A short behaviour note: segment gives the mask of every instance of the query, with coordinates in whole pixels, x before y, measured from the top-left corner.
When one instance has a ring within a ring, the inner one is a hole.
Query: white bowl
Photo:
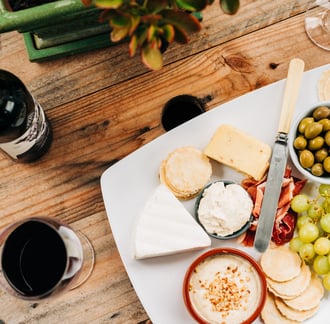
[[[309,108],[297,116],[297,117],[293,122],[289,133],[288,140],[288,144],[289,152],[291,160],[295,167],[304,177],[313,182],[321,184],[330,184],[330,173],[326,173],[321,176],[316,176],[311,173],[310,169],[307,169],[301,166],[297,150],[294,148],[293,143],[298,133],[298,127],[301,120],[305,117],[312,116],[313,111],[320,106],[326,106],[330,107],[330,101],[322,101],[314,104]]]

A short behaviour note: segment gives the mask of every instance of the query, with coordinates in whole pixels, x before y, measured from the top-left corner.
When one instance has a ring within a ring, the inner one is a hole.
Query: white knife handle
[[[287,76],[283,99],[279,125],[278,132],[284,133],[288,134],[290,127],[293,114],[295,108],[296,102],[298,95],[300,86],[300,82],[303,74],[304,68],[304,61],[298,58],[295,58],[290,61]]]

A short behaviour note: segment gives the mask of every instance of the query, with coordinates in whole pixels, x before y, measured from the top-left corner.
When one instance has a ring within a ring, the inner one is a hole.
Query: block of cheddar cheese
[[[204,150],[204,153],[210,158],[220,163],[222,163],[235,169],[257,180],[262,179],[268,168],[271,155],[271,147],[238,129],[230,125],[223,124],[219,127]]]

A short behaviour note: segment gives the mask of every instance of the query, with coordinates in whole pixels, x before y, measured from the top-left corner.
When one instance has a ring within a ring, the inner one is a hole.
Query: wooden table
[[[18,301],[0,291],[0,322],[11,323],[141,323],[148,321],[148,317],[129,281],[115,244],[104,208],[100,187],[100,177],[103,171],[133,151],[164,133],[160,120],[163,105],[172,97],[181,94],[190,94],[205,100],[207,111],[229,100],[286,77],[289,59],[300,56],[305,62],[306,71],[330,62],[329,52],[319,49],[307,37],[304,30],[304,10],[309,0],[298,0],[260,1],[242,0],[240,10],[236,16],[225,16],[215,3],[204,12],[203,28],[201,32],[192,36],[188,46],[172,45],[165,54],[165,66],[158,72],[148,71],[140,62],[139,57],[129,58],[126,44],[43,63],[29,63],[21,35],[15,32],[0,35],[0,68],[10,70],[23,80],[44,108],[51,121],[54,132],[54,139],[50,152],[36,163],[26,165],[16,164],[4,157],[0,157],[1,180],[0,185],[0,229],[16,220],[33,215],[46,215],[56,217],[71,224],[85,233],[93,243],[96,253],[95,269],[87,282],[79,288],[54,299],[37,303]]]

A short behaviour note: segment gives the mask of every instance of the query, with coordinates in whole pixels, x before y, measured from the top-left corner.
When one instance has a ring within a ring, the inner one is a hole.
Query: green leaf
[[[190,11],[192,12],[196,11],[200,11],[204,9],[207,5],[207,0],[175,0],[176,4],[177,2],[178,7],[184,10]]]
[[[156,34],[157,30],[154,25],[150,25],[148,28],[148,31],[147,38],[149,42],[153,39],[154,39]]]
[[[160,51],[156,45],[147,43],[147,44],[143,46],[141,54],[142,56],[142,62],[149,68],[153,70],[159,70],[163,65],[163,60],[162,55]]]
[[[238,0],[220,0],[220,6],[224,12],[224,13],[229,14],[235,14],[238,10],[240,5],[240,1]]]
[[[135,54],[138,47],[138,39],[136,34],[134,34],[131,38],[129,44],[129,53],[132,58]]]
[[[145,28],[138,29],[136,33],[134,34],[138,37],[137,38],[138,47],[142,46],[143,44],[147,39],[148,34],[148,30],[147,27],[143,27]]]
[[[167,25],[162,26],[163,35],[162,35],[165,40],[169,43],[173,42],[173,41],[175,37],[175,30],[173,26],[169,24],[165,24]]]
[[[139,16],[130,16],[131,23],[130,23],[131,25],[129,33],[131,35],[133,35],[136,30],[137,29],[139,24],[141,20],[141,17]]]
[[[101,22],[110,21],[116,14],[116,12],[114,10],[110,9],[104,9],[106,10],[102,10],[99,17],[99,21]]]
[[[131,25],[131,21],[130,16],[119,13],[115,14],[110,20],[110,26],[116,28],[129,28],[130,30]]]
[[[186,32],[180,28],[176,27],[174,27],[175,31],[175,38],[174,38],[177,43],[182,44],[187,44],[188,42],[188,36]]]
[[[183,11],[169,10],[164,10],[160,13],[163,15],[163,22],[171,24],[178,28],[187,32],[195,32],[200,31],[201,27],[201,25],[197,18],[191,14],[188,13]]]
[[[129,26],[125,27],[121,27],[117,28],[118,27],[113,27],[111,33],[111,41],[113,42],[117,42],[123,40],[127,35],[128,37],[129,30]]]
[[[94,3],[96,7],[107,9],[116,9],[120,7],[123,3],[123,0],[94,0]]]
[[[146,7],[149,13],[157,13],[164,9],[168,8],[169,2],[168,0],[149,0],[147,3]]]

